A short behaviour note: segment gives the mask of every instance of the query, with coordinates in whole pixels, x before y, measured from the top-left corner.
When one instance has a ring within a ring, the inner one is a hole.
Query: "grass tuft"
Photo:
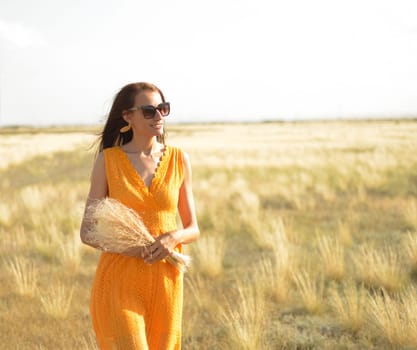
[[[272,273],[271,278],[274,282],[273,286],[274,290],[273,294],[277,302],[282,303],[288,301],[289,293],[290,290],[291,274],[295,268],[294,252],[287,236],[282,220],[278,221],[277,229],[272,234],[271,242],[273,242],[273,253],[274,263],[272,267]]]
[[[59,243],[58,238],[61,234],[59,228],[55,225],[51,225],[50,230],[45,231],[38,229],[33,232],[33,244],[35,252],[41,256],[48,261],[53,261],[56,257],[59,250]]]
[[[303,305],[308,312],[312,314],[317,314],[323,311],[324,284],[324,279],[320,276],[316,276],[310,273],[305,270],[294,272],[293,276],[293,280],[300,294]]]
[[[342,280],[345,274],[344,249],[342,245],[338,239],[332,239],[326,236],[321,236],[318,240],[318,248],[320,256],[324,264],[324,273],[329,279],[338,281]]]
[[[367,246],[362,246],[352,258],[356,269],[358,280],[370,287],[380,287],[390,292],[394,292],[400,290],[404,283],[404,276],[401,262],[397,253],[392,247],[388,247],[383,251],[378,251],[371,247]]]
[[[68,237],[64,237],[63,241],[60,242],[59,247],[59,251],[58,258],[67,271],[74,272],[78,271],[81,261],[81,242],[78,234],[74,233],[74,234]]]
[[[39,277],[39,273],[37,268],[33,262],[24,257],[18,256],[13,258],[7,259],[3,262],[6,268],[12,279],[15,289],[19,295],[23,295],[32,296],[35,294],[37,288],[37,284]]]
[[[350,223],[340,221],[339,219],[338,224],[338,237],[341,244],[346,247],[351,247],[353,243],[351,228],[349,224]]]
[[[415,288],[408,288],[405,292],[394,295],[390,295],[386,290],[382,289],[377,293],[369,296],[369,319],[377,336],[385,338],[394,347],[402,347],[409,346],[413,348],[417,347],[417,292]]]
[[[224,236],[220,235],[214,236],[207,236],[201,237],[198,241],[193,244],[192,248],[195,254],[194,255],[199,271],[205,275],[212,278],[221,275],[223,272],[223,262],[225,247],[225,243]]]
[[[4,226],[7,227],[11,226],[13,219],[13,211],[10,205],[7,205],[7,203],[0,203],[0,226]]]
[[[66,318],[69,312],[72,298],[75,288],[74,284],[69,290],[62,282],[58,282],[51,285],[48,290],[40,295],[40,300],[43,310],[46,314],[55,318],[62,319]]]
[[[413,234],[409,232],[408,233],[406,238],[404,241],[404,249],[408,257],[409,262],[411,267],[411,271],[413,274],[417,274],[417,234]]]
[[[416,199],[412,199],[414,200],[411,200],[405,210],[404,215],[405,218],[408,224],[416,231],[417,231],[417,201]]]
[[[364,325],[366,318],[366,311],[367,293],[365,288],[360,285],[356,285],[354,282],[350,281],[342,283],[340,291],[335,287],[330,290],[330,305],[339,322],[347,329],[355,333],[359,331]]]
[[[229,337],[236,349],[249,350],[264,348],[264,329],[266,318],[266,312],[265,301],[261,292],[250,280],[244,281],[240,279],[236,287],[236,297],[230,302],[225,305],[221,314],[221,321],[228,333]]]

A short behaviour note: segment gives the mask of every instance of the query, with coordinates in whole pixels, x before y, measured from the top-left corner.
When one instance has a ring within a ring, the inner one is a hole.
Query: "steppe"
[[[417,122],[413,120],[324,121],[257,123],[168,125],[168,144],[182,147],[191,157],[193,172],[193,187],[201,233],[200,239],[185,249],[193,258],[192,268],[185,274],[183,329],[183,349],[416,349],[417,343]],[[99,252],[80,243],[79,226],[89,186],[89,178],[95,154],[92,146],[100,126],[76,128],[2,128],[0,133],[0,341],[3,349],[97,349],[89,315],[89,295]]]

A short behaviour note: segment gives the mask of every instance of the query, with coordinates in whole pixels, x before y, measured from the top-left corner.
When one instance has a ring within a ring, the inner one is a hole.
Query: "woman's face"
[[[124,118],[126,121],[131,123],[134,134],[139,136],[148,137],[159,136],[163,134],[165,118],[160,114],[159,110],[155,110],[155,115],[150,119],[145,118],[141,109],[137,109],[139,110],[132,111],[125,115]],[[143,91],[136,96],[135,101],[134,107],[145,106],[150,105],[156,107],[163,102],[161,97],[158,92],[148,91]]]

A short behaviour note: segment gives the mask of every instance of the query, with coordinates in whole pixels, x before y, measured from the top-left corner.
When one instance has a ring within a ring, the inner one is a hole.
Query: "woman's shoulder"
[[[171,156],[175,158],[178,165],[179,163],[181,169],[185,168],[189,168],[191,165],[189,154],[181,148],[182,147],[168,145],[167,147],[170,149]]]
[[[173,145],[165,145],[166,149],[168,149],[169,150],[171,154],[175,154],[182,157],[182,158],[187,157],[188,157],[188,155],[181,147]]]
[[[175,152],[181,153],[185,153],[183,149],[182,148],[182,147],[176,145],[166,144],[165,143],[165,147],[166,149],[170,149],[170,151]]]
[[[120,146],[113,146],[104,149],[99,153],[102,153],[103,158],[105,159],[117,157],[121,154],[120,153],[121,149]]]
[[[113,153],[119,151],[121,149],[120,146],[111,146],[113,147],[108,147],[102,150],[101,152],[104,154],[109,153]]]

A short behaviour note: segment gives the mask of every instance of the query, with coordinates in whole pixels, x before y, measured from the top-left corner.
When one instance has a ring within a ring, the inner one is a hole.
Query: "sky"
[[[171,104],[170,121],[177,122],[241,121],[353,118],[417,117],[417,0],[209,0],[154,0],[150,1],[126,0],[0,0],[0,125],[30,125],[95,124],[103,121],[116,93],[126,84],[146,80],[159,86]]]

